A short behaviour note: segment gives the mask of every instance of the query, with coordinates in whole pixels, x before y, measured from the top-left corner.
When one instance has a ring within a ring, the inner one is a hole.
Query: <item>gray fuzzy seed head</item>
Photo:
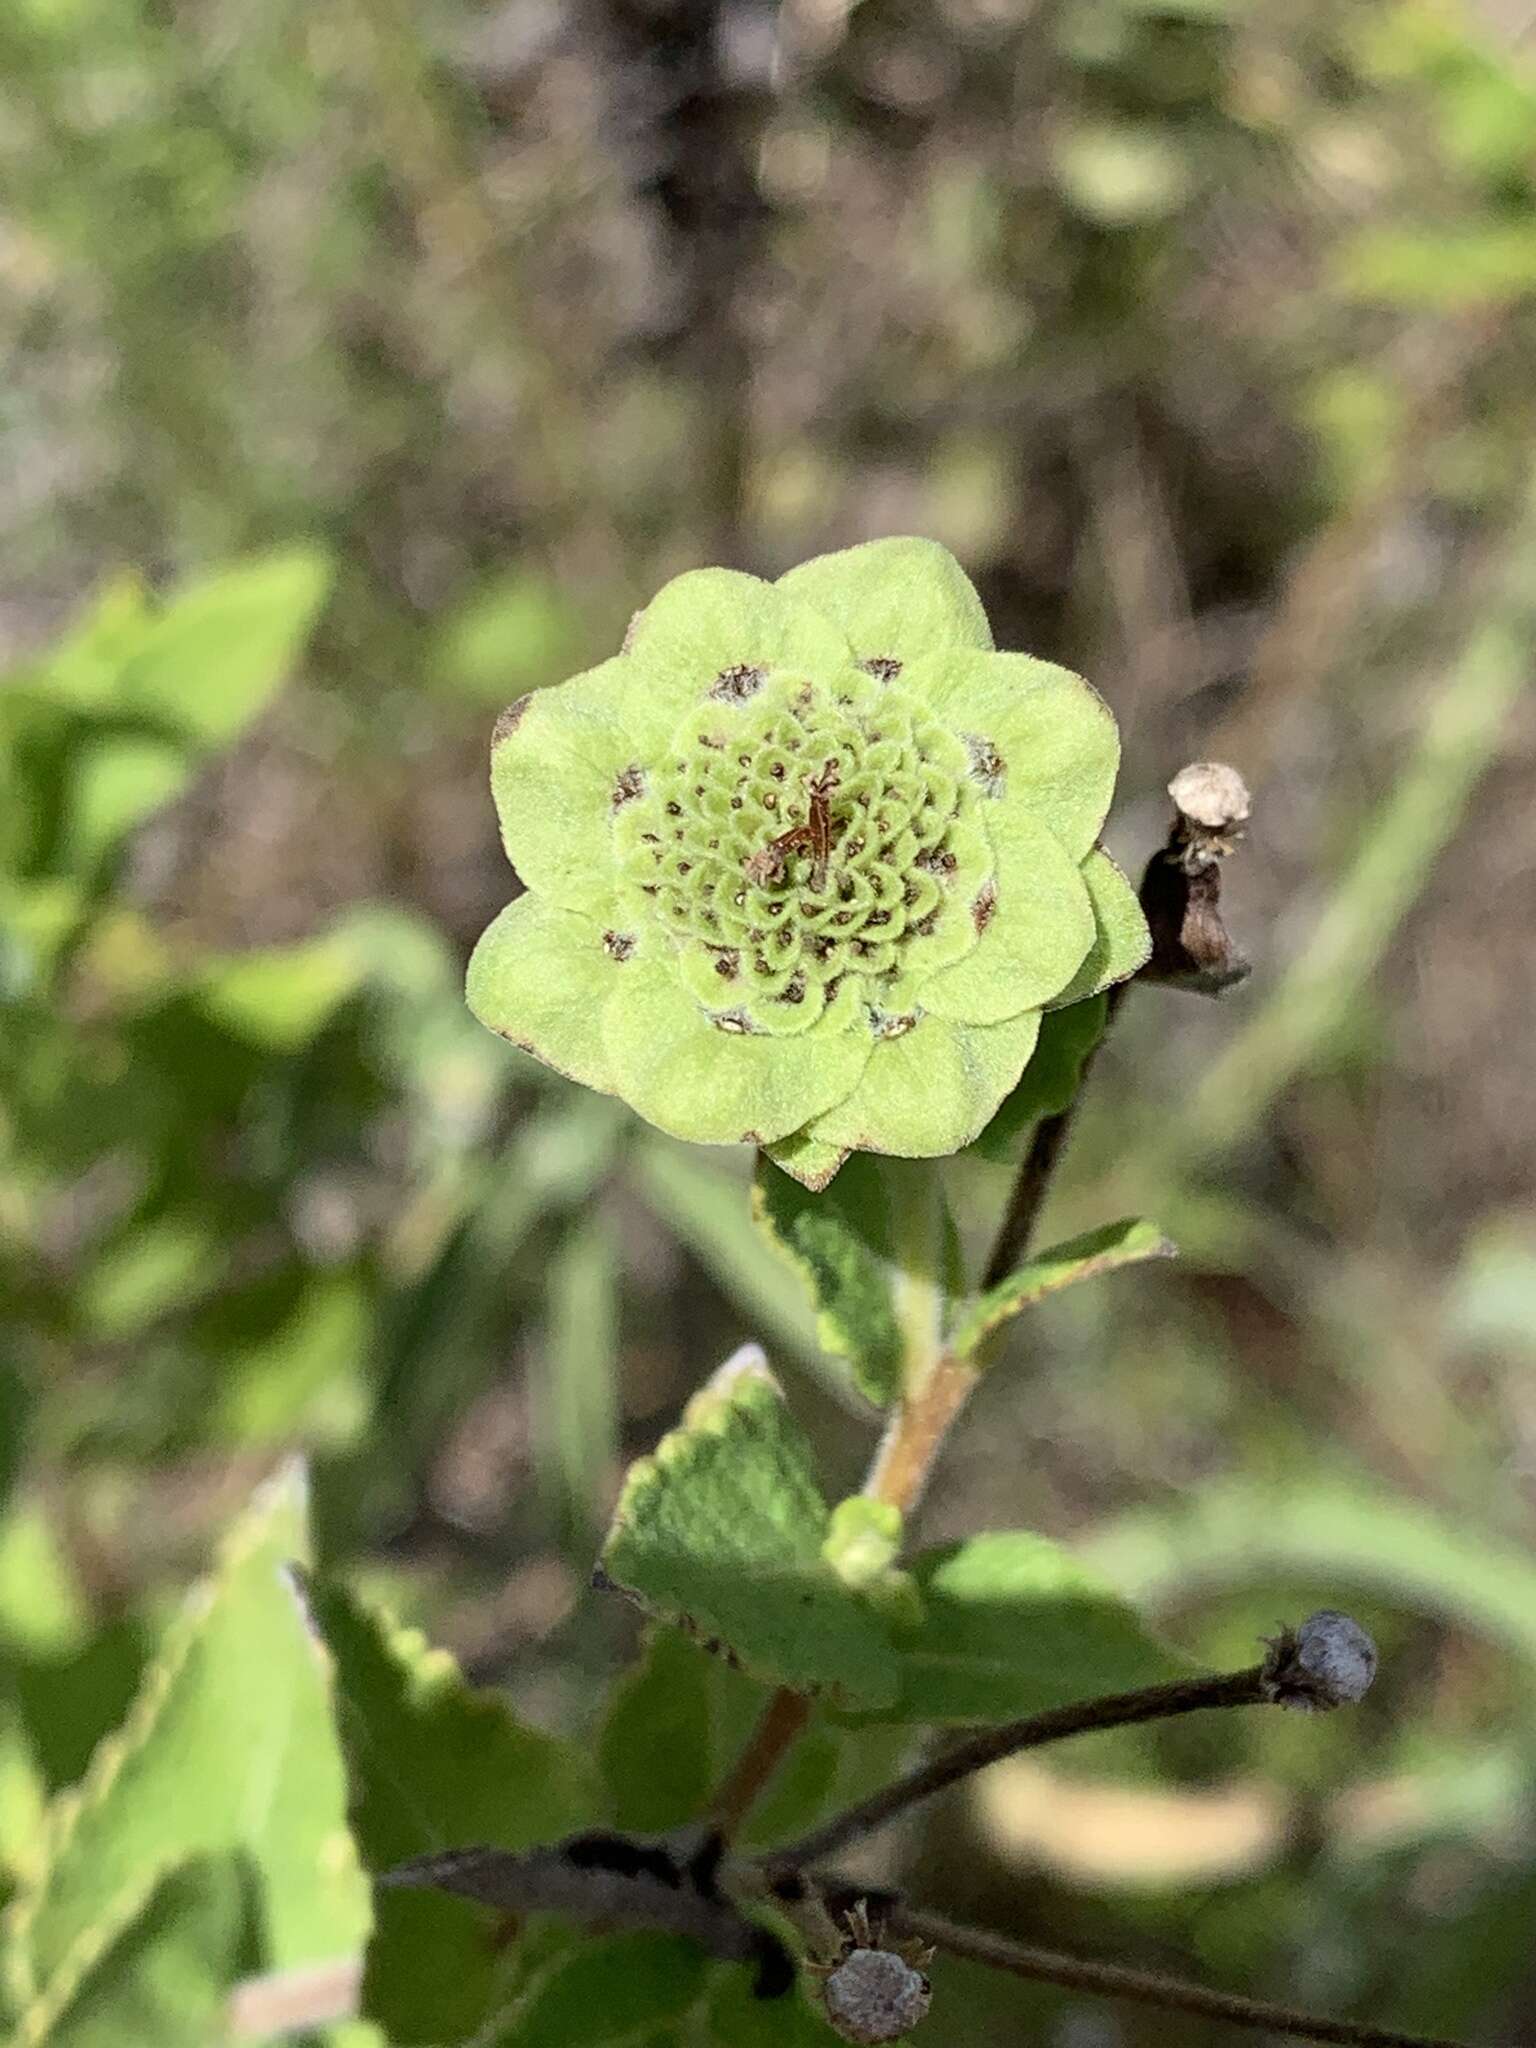
[[[1377,1649],[1371,1636],[1349,1616],[1336,1610],[1321,1610],[1305,1620],[1297,1633],[1297,1657],[1304,1668],[1312,1675],[1320,1690],[1326,1691],[1339,1704],[1353,1704],[1362,1698],[1373,1681],[1377,1666]]]
[[[828,2022],[843,2039],[860,2045],[893,2042],[910,2032],[928,2013],[931,1995],[927,1978],[896,1952],[876,1948],[856,1947],[829,1973],[821,1989]]]
[[[1370,1635],[1352,1617],[1335,1610],[1320,1610],[1274,1642],[1265,1669],[1266,1695],[1279,1704],[1300,1711],[1324,1711],[1358,1702],[1367,1692],[1375,1676],[1378,1661],[1376,1647]]]

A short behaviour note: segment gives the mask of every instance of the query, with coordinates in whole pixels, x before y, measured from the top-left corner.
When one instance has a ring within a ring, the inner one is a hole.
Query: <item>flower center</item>
[[[641,795],[614,812],[622,871],[675,942],[686,979],[706,1006],[729,1015],[734,1030],[805,1029],[850,975],[860,977],[865,1005],[889,1027],[905,976],[918,965],[930,972],[973,945],[977,931],[967,909],[990,876],[989,844],[973,814],[978,800],[966,748],[893,681],[850,673],[830,684],[773,674],[745,698],[722,691],[689,715]]]

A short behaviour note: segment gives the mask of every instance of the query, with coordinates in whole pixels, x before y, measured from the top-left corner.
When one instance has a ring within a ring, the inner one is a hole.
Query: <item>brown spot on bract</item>
[[[1004,793],[1006,782],[1006,763],[993,741],[984,735],[968,734],[964,736],[970,757],[970,775],[986,795],[993,798],[1000,798]]]
[[[621,645],[621,653],[626,655],[631,652],[638,628],[644,615],[643,606],[632,614],[627,626]]]
[[[719,672],[709,690],[708,697],[719,701],[737,703],[745,702],[761,689],[766,678],[766,671],[756,664],[736,664]]]
[[[533,700],[533,693],[529,692],[518,699],[500,713],[493,728],[491,744],[493,750],[513,734],[521,722]]]
[[[716,955],[714,966],[715,971],[723,980],[734,980],[739,972],[739,953],[733,949],[724,949]]]
[[[880,655],[867,658],[858,663],[859,668],[882,682],[888,682],[898,678],[902,671],[903,663],[899,658],[888,655]]]
[[[978,936],[986,931],[995,913],[997,902],[996,887],[990,882],[984,884],[973,901],[971,908],[972,919]]]
[[[871,1008],[868,1014],[872,1035],[879,1040],[893,1039],[905,1035],[917,1026],[920,1014],[916,1011],[905,1013],[890,1013]]]
[[[633,763],[624,769],[616,779],[611,797],[612,807],[616,810],[624,804],[637,798],[642,794],[645,786],[644,769],[637,763]]]
[[[605,951],[611,959],[621,963],[628,960],[635,952],[636,942],[632,935],[610,930],[604,933],[603,944]]]

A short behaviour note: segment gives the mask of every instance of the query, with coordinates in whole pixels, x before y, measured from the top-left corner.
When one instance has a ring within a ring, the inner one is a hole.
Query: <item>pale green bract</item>
[[[953,557],[931,541],[890,538],[808,561],[773,584],[721,568],[680,575],[636,618],[621,654],[574,680],[521,699],[501,717],[493,742],[492,781],[506,849],[527,889],[483,935],[469,967],[468,1000],[482,1022],[573,1079],[624,1099],[660,1129],[691,1142],[757,1144],[807,1187],[822,1188],[852,1150],[932,1158],[973,1141],[1017,1082],[1034,1048],[1043,1010],[1083,999],[1136,971],[1149,947],[1135,894],[1096,841],[1113,788],[1119,750],[1113,719],[1087,683],[1053,664],[995,650],[980,600]]]

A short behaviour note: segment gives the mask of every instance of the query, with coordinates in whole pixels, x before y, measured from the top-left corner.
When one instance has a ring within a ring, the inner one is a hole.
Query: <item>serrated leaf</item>
[[[899,1691],[895,1703],[875,1718],[891,1721],[934,1722],[1005,1720],[1096,1694],[1131,1689],[1183,1675],[1187,1667],[1154,1640],[1108,1582],[1065,1549],[1032,1532],[993,1532],[922,1553],[909,1566],[924,1608],[920,1624],[897,1632]]]
[[[345,1826],[345,1792],[325,1662],[306,1632],[282,1575],[307,1546],[307,1491],[302,1469],[295,1464],[262,1487],[223,1545],[214,1577],[195,1588],[168,1631],[121,1728],[98,1747],[83,1780],[50,1808],[39,1873],[7,1910],[8,1964],[26,1998],[40,1996],[77,1943],[142,1888],[145,1872],[202,1852],[244,1850],[263,1888],[264,1962],[274,1968],[353,1954],[368,1924],[367,1892]]]
[[[632,1595],[646,1611],[726,1651],[756,1677],[810,1692],[835,1687],[847,1700],[876,1705],[890,1698],[894,1677],[891,1651],[879,1623],[825,1562],[820,1551],[830,1524],[808,1443],[789,1415],[776,1383],[754,1346],[747,1356],[730,1362],[691,1401],[682,1425],[629,1471],[605,1545],[601,1567],[612,1584]]]
[[[969,1150],[998,1163],[1013,1163],[1024,1135],[1045,1117],[1061,1114],[1074,1100],[1087,1062],[1103,1034],[1107,1018],[1107,997],[1100,995],[1044,1014],[1037,1043],[1019,1081]]]
[[[596,1810],[585,1760],[569,1747],[522,1724],[501,1697],[469,1688],[453,1658],[364,1604],[335,1584],[320,1580],[307,1588],[308,1607],[336,1662],[340,1726],[351,1786],[351,1816],[365,1865],[378,1872],[422,1853],[481,1842],[518,1850],[559,1836]],[[389,1890],[380,1894],[375,1932],[368,1955],[363,2007],[399,2044],[461,2038],[482,2024],[494,1984],[496,1959],[482,1916],[466,1903],[440,1894]]]
[[[121,673],[120,694],[127,707],[152,715],[207,746],[227,745],[258,716],[286,679],[312,627],[331,580],[330,562],[321,550],[301,547],[278,551],[240,563],[181,590],[143,634]]]
[[[1176,1249],[1155,1224],[1129,1218],[1069,1240],[1034,1257],[971,1304],[952,1333],[951,1344],[956,1355],[969,1358],[992,1331],[1024,1309],[1065,1288],[1145,1260],[1172,1256]]]
[[[11,2048],[131,2048],[131,2044],[154,2044],[154,2048],[204,2048],[223,2037],[223,2013],[247,1944],[248,1886],[236,1856],[209,1856],[188,1861],[155,1884],[147,1898],[137,1889],[111,1918],[83,1931],[67,1972],[21,2015]]]

